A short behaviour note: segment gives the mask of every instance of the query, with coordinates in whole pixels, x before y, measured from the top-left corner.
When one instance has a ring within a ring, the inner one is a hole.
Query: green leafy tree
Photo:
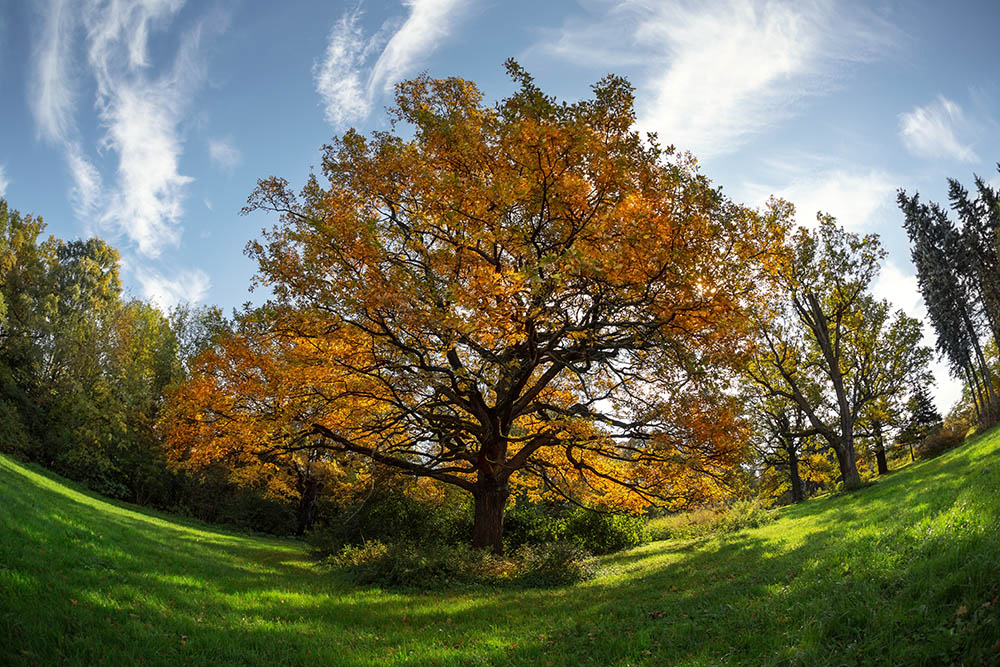
[[[919,344],[921,336],[919,323],[901,312],[891,313],[887,302],[874,299],[869,292],[884,253],[876,235],[860,236],[847,232],[828,216],[821,216],[816,230],[800,229],[790,243],[789,260],[781,282],[782,292],[776,311],[758,319],[761,338],[760,352],[749,368],[749,376],[769,395],[794,403],[804,413],[810,425],[836,454],[844,486],[853,489],[861,484],[855,444],[860,419],[881,400],[903,390],[916,377],[925,374],[931,351]]]

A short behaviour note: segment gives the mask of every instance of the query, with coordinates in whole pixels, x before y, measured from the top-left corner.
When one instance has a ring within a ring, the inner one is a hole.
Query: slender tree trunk
[[[879,476],[885,475],[889,472],[887,464],[887,459],[884,444],[881,425],[879,422],[874,422],[874,450],[876,458]]]
[[[796,503],[801,502],[804,498],[802,483],[799,471],[799,460],[794,448],[788,448],[789,460],[789,468],[792,490],[792,501]]]
[[[970,392],[971,396],[977,423],[981,422],[982,420],[980,405],[981,398],[979,397],[978,390],[978,385],[970,367],[964,365],[963,369]]]
[[[996,409],[996,402],[994,399],[992,387],[992,379],[988,364],[987,364],[974,326],[967,312],[964,308],[962,312],[974,351],[980,367],[983,381],[983,404],[981,412],[982,419],[990,423],[994,422]]]
[[[499,556],[503,554],[503,527],[504,511],[509,492],[506,482],[499,482],[495,479],[481,478],[473,491],[474,501],[474,522],[472,547],[479,549],[489,549]]]

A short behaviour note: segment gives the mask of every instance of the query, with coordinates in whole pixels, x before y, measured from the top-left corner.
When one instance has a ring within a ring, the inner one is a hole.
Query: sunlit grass
[[[585,665],[626,664],[983,664],[1000,660],[1000,432],[993,431],[934,461],[912,465],[861,491],[847,495],[822,498],[783,510],[779,522],[719,537],[659,542],[603,559],[604,573],[588,583],[550,590],[465,590],[442,593],[406,593],[358,588],[312,564],[300,543],[237,534],[104,500],[37,469],[0,457],[0,664],[212,664],[216,665],[523,664]]]

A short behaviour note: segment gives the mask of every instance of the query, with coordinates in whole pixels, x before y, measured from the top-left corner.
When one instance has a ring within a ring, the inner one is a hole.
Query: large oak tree
[[[321,175],[313,175],[298,195],[280,177],[260,181],[246,209],[276,212],[281,220],[247,251],[259,264],[258,283],[274,293],[258,340],[233,347],[242,351],[220,361],[182,422],[189,449],[207,448],[228,427],[253,431],[261,449],[290,452],[302,447],[376,462],[463,488],[475,498],[474,546],[501,550],[504,506],[514,484],[611,505],[653,501],[681,503],[710,495],[743,453],[734,394],[726,391],[728,370],[747,352],[748,322],[743,310],[758,294],[785,228],[777,212],[761,214],[731,203],[697,171],[693,160],[634,132],[633,88],[612,75],[593,86],[594,98],[567,105],[543,94],[517,63],[507,63],[518,91],[490,106],[473,83],[459,79],[418,78],[398,85],[391,129],[365,137],[352,130],[323,148]]]

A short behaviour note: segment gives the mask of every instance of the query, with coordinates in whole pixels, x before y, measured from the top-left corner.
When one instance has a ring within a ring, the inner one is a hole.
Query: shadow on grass
[[[145,664],[555,664],[934,664],[991,662],[998,619],[991,603],[1000,581],[997,492],[1000,468],[996,447],[981,446],[915,465],[856,493],[813,501],[783,511],[782,522],[724,537],[660,543],[605,559],[610,575],[577,586],[550,590],[485,591],[409,594],[354,588],[310,565],[305,551],[292,543],[268,542],[212,531],[199,524],[178,525],[91,497],[83,502],[0,460],[0,636],[0,662],[15,664],[119,664],[143,660]]]

